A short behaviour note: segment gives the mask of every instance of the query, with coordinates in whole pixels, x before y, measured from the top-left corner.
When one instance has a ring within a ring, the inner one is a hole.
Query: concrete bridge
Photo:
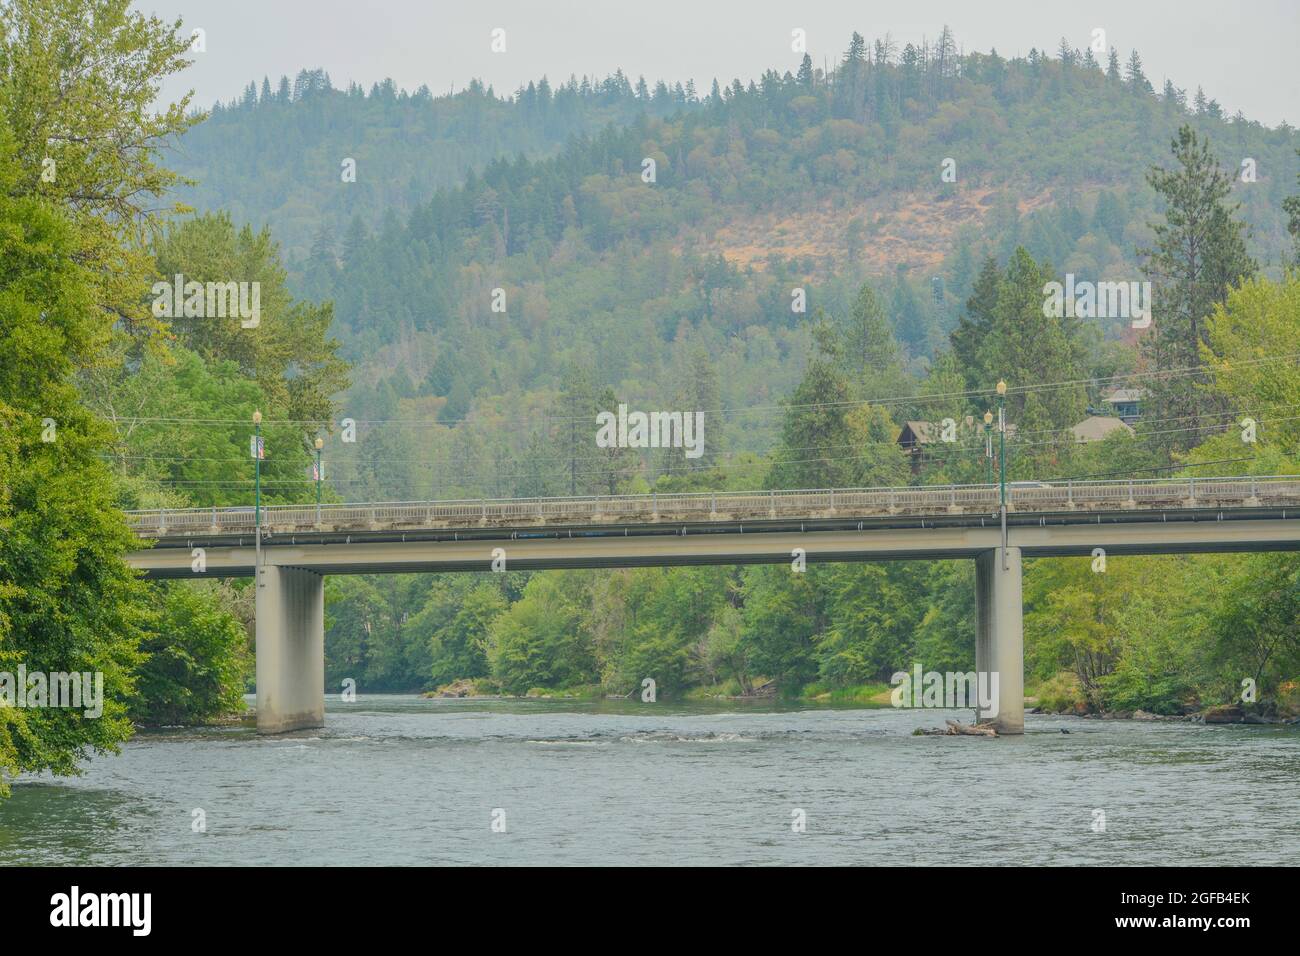
[[[1086,555],[1101,547],[1107,555],[1300,550],[1300,476],[1074,482],[1021,482],[1008,485],[1005,513],[997,485],[377,503],[248,507],[132,512],[127,517],[143,544],[127,560],[150,577],[256,576],[257,723],[264,734],[324,725],[324,574],[477,570],[526,569],[786,563],[802,548],[808,562],[967,558],[976,561],[977,671],[999,673],[999,730],[1008,734],[1023,733],[1022,557]]]

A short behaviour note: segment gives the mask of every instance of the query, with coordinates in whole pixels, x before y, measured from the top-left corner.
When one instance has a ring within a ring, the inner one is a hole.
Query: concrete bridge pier
[[[984,551],[976,559],[976,606],[977,628],[976,663],[977,673],[998,673],[998,712],[994,722],[999,734],[1018,735],[1024,733],[1024,697],[1023,624],[1021,549],[1005,548],[1005,562],[1002,548]]]
[[[255,613],[256,617],[256,716],[258,733],[269,734],[324,726],[324,575],[303,569],[262,565],[256,579]]]

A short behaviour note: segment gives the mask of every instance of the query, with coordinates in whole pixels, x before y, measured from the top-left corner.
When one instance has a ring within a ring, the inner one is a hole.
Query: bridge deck
[[[390,531],[608,527],[668,523],[720,523],[861,518],[970,516],[997,513],[1000,493],[997,485],[947,486],[508,499],[475,499],[451,501],[262,506],[261,529],[269,535]],[[1081,512],[1164,511],[1186,509],[1300,509],[1300,476],[1211,478],[1035,483],[1016,483],[1008,486],[1008,511],[1016,515]],[[131,528],[143,539],[239,536],[256,532],[253,507],[139,511],[127,514]]]

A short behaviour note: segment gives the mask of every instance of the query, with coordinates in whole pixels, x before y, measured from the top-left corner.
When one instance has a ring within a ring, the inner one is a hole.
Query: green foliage
[[[296,422],[330,423],[337,409],[335,396],[347,387],[347,364],[336,355],[338,344],[331,336],[332,306],[295,301],[286,287],[278,249],[266,228],[256,234],[247,225],[237,231],[227,213],[188,218],[174,225],[159,242],[156,254],[158,275],[169,284],[178,273],[187,281],[256,283],[260,291],[260,313],[257,326],[248,328],[237,319],[175,317],[169,324],[180,343],[208,362],[234,362],[241,374],[257,383],[269,406],[278,415]],[[305,428],[304,438],[313,439],[320,425]]]
[[[791,289],[804,288],[810,307],[846,325],[883,313],[903,370],[915,376],[935,357],[989,255],[1011,267],[1021,246],[1031,260],[1094,282],[1137,275],[1136,245],[1147,243],[1158,198],[1140,180],[1184,123],[1289,182],[1296,167],[1295,132],[1224,119],[1216,105],[1155,97],[1117,61],[1113,84],[1083,57],[1015,59],[980,53],[935,57],[913,47],[905,61],[885,42],[860,60],[848,56],[830,78],[768,72],[751,84],[720,85],[717,97],[650,84],[642,97],[624,77],[524,89],[509,103],[476,86],[450,97],[405,96],[385,83],[368,92],[333,90],[319,71],[250,93],[186,136],[188,170],[205,180],[203,207],[231,209],[234,221],[269,222],[289,242],[291,284],[312,299],[333,299],[342,351],[359,366],[346,406],[360,419],[439,419],[445,427],[388,425],[362,430],[356,461],[341,461],[335,473],[359,499],[553,494],[584,483],[603,492],[712,469],[715,456],[768,452],[783,422],[771,410],[797,386],[814,346],[808,316],[791,311]],[[595,371],[590,390],[642,408],[668,408],[679,402],[729,410],[708,419],[704,461],[650,455],[612,467],[592,452],[577,460],[564,431],[574,365]],[[963,353],[959,368],[973,388],[986,389],[1001,375],[1027,382],[1060,355],[1059,370],[1079,366],[1092,334],[1029,325],[1042,288],[1002,313],[993,369]],[[932,268],[898,268],[918,217],[935,224],[986,187],[992,190],[980,218],[941,236],[948,259]],[[1239,194],[1263,258],[1279,254],[1284,216],[1272,173],[1268,184]],[[1022,428],[1069,428],[1088,397],[1044,394]],[[861,399],[897,395],[906,384],[858,362],[844,366]],[[684,383],[699,369],[701,353],[716,372],[717,402],[703,403]],[[935,156],[962,155],[959,179],[935,196]],[[816,252],[794,252],[771,236],[793,228]],[[358,182],[337,182],[339,156],[359,157]],[[1090,322],[1097,335],[1119,336],[1126,321]],[[863,282],[870,280],[875,309],[854,310]],[[480,159],[438,162],[443,149],[477,152]],[[656,157],[656,182],[641,181],[641,160]],[[506,292],[507,313],[492,312],[492,290]],[[1096,152],[1097,141],[1124,141],[1126,149]],[[840,253],[860,241],[868,259]],[[990,313],[998,297],[978,291]],[[419,443],[420,461],[400,451]]]
[[[13,135],[12,178],[5,187],[10,196],[42,196],[67,210],[74,223],[78,261],[85,263],[95,305],[143,330],[157,329],[139,294],[150,264],[141,237],[158,224],[167,204],[158,203],[178,181],[177,175],[156,162],[166,143],[203,118],[188,109],[188,95],[157,111],[163,80],[186,67],[190,38],[172,24],[130,10],[130,0],[3,0],[0,4],[0,112]]]
[[[817,677],[816,639],[825,627],[827,619],[814,567],[804,574],[793,573],[789,567],[774,566],[749,568],[744,571],[744,647],[755,673],[774,679],[787,691],[811,682]]]
[[[586,624],[586,609],[581,587],[585,574],[534,575],[525,588],[522,598],[494,621],[489,637],[488,656],[494,678],[507,694],[522,695],[535,686],[565,688],[573,685],[596,683],[599,678],[591,636]]]
[[[1170,146],[1177,165],[1172,171],[1156,166],[1149,171],[1146,179],[1164,203],[1164,221],[1152,224],[1155,246],[1141,251],[1144,274],[1152,281],[1156,334],[1143,338],[1143,352],[1157,370],[1192,368],[1201,364],[1201,348],[1206,344],[1207,320],[1214,309],[1225,302],[1233,285],[1253,275],[1258,267],[1245,248],[1245,223],[1235,217],[1241,205],[1227,202],[1232,190],[1232,177],[1221,168],[1205,140],[1189,125],[1183,125]],[[1185,416],[1193,428],[1216,409],[1197,388],[1205,377],[1185,375],[1154,379],[1151,384],[1152,400],[1148,403],[1159,420]],[[1168,444],[1183,449],[1195,443],[1195,432],[1172,438]]]
[[[30,671],[103,673],[104,710],[97,720],[71,709],[0,709],[0,773],[47,770],[60,774],[76,773],[76,763],[90,753],[112,751],[131,733],[126,706],[133,693],[139,641],[150,616],[145,592],[121,557],[134,541],[113,501],[112,481],[101,456],[111,444],[111,431],[80,404],[71,378],[81,363],[94,359],[108,336],[104,313],[94,308],[96,280],[77,259],[78,233],[66,216],[48,200],[17,194],[12,142],[6,126],[0,123],[0,437],[0,663],[11,672],[21,663]]]
[[[509,606],[506,596],[496,583],[474,580],[472,590],[464,595],[463,602],[453,615],[447,615],[447,604],[430,600],[420,614],[410,624],[416,629],[435,623],[432,633],[432,683],[436,686],[458,679],[484,677],[488,675],[487,646],[492,622]]]
[[[230,586],[186,583],[154,586],[158,619],[151,626],[139,649],[147,656],[137,671],[137,696],[131,709],[132,720],[145,725],[201,724],[215,716],[242,711],[245,681],[252,674],[247,632],[231,612],[238,599]]]
[[[1213,660],[1218,663],[1217,702],[1233,701],[1241,694],[1246,679],[1253,681],[1257,689],[1256,700],[1276,696],[1287,681],[1293,682],[1300,667],[1300,564],[1295,555],[1259,554],[1250,556],[1218,593],[1217,602],[1209,619],[1209,630],[1214,642]]]

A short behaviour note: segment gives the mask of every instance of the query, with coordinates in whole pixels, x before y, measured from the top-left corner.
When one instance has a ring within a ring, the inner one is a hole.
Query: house
[[[1089,442],[1100,441],[1117,431],[1122,430],[1131,435],[1135,432],[1126,422],[1117,417],[1093,415],[1085,419],[1070,428],[1076,441],[1085,443]]]
[[[1140,404],[1147,394],[1147,390],[1140,388],[1117,388],[1110,395],[1103,399],[1104,403],[1110,406],[1114,415],[1126,424],[1130,425],[1140,417]]]
[[[981,449],[984,441],[985,424],[971,416],[966,416],[962,421],[953,423],[957,426],[952,430],[950,442],[943,442],[944,421],[935,422],[914,420],[906,420],[897,439],[898,444],[909,456],[913,474],[919,473],[925,463],[935,457],[933,453],[936,445],[951,444],[954,448],[964,446],[968,450],[962,454],[969,454],[969,447],[977,435]],[[1008,441],[1015,436],[1016,426],[1008,423],[1006,430]],[[996,423],[993,428],[996,455]]]

